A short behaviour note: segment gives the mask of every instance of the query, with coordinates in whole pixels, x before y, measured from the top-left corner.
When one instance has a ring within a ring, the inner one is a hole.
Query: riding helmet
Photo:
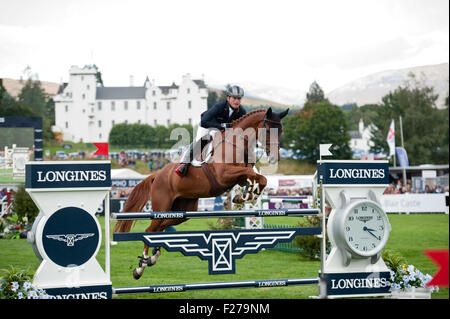
[[[244,90],[240,87],[236,85],[228,87],[227,92],[227,96],[229,96],[237,98],[242,98],[244,95]]]

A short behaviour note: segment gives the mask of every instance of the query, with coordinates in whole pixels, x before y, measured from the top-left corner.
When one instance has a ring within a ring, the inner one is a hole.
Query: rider
[[[211,129],[216,129],[223,130],[230,127],[230,123],[234,120],[246,114],[246,110],[241,105],[241,99],[244,95],[244,91],[240,86],[235,85],[228,87],[226,94],[226,99],[217,103],[209,109],[201,114],[201,121],[197,133],[195,141],[191,143],[188,150],[184,154],[180,162],[175,171],[178,175],[182,177],[186,175],[190,159],[193,158],[194,149],[197,147],[197,143],[201,143],[202,139],[205,135],[209,134]]]

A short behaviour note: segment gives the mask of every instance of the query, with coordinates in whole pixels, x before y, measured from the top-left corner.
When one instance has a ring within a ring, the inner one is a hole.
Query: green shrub
[[[19,220],[23,220],[24,217],[26,217],[29,223],[33,223],[39,212],[38,208],[33,201],[28,193],[26,192],[24,184],[21,184],[18,189],[15,195],[13,204],[12,206],[13,210],[17,215]]]
[[[320,259],[321,241],[323,240],[315,235],[303,235],[301,236],[296,236],[294,242],[296,247],[300,248],[300,254],[305,257],[312,259]],[[321,221],[319,217],[315,216],[305,217],[298,223],[298,227],[321,227]],[[331,246],[329,241],[327,239],[326,248],[327,252],[329,251]]]

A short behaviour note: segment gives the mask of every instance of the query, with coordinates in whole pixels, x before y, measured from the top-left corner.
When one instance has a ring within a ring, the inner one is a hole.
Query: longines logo
[[[97,163],[79,163],[75,162],[71,163],[62,162],[62,164],[55,164],[51,165],[45,164],[38,164],[32,163],[26,165],[26,188],[63,188],[100,187],[111,187],[110,163],[105,163],[101,162]]]
[[[387,287],[387,279],[385,278],[355,278],[357,279],[351,278],[353,279],[349,279],[331,280],[331,289],[342,289],[357,288],[355,289],[364,288],[382,288]]]
[[[47,238],[50,238],[56,240],[65,242],[67,245],[67,247],[74,246],[76,241],[82,240],[90,237],[94,236],[94,233],[88,233],[84,234],[76,234],[56,235],[46,235]]]
[[[326,273],[327,287],[327,291],[328,295],[365,295],[380,295],[389,293],[390,286],[388,285],[389,272],[367,272],[362,273]]]
[[[362,179],[373,178],[379,178],[381,179],[385,177],[385,174],[384,169],[336,169],[330,168],[329,171],[330,175],[329,173],[330,178],[340,178],[338,179],[347,178],[358,178]]]
[[[74,181],[78,182],[91,181],[105,181],[107,177],[107,174],[105,170],[100,170],[96,171],[47,171],[45,172],[41,171],[37,171],[37,182],[55,182]]]
[[[372,220],[373,218],[373,216],[360,216],[356,217],[356,219],[365,223],[368,221]]]
[[[63,267],[72,267],[82,265],[95,255],[95,253],[100,243],[100,232],[95,218],[85,210],[77,207],[65,207],[52,214],[45,223],[42,234],[42,244],[46,254],[54,263]]]
[[[337,185],[338,184],[389,184],[389,167],[387,161],[358,161],[335,162],[324,162],[318,164],[318,170],[317,179],[318,183],[331,184]]]

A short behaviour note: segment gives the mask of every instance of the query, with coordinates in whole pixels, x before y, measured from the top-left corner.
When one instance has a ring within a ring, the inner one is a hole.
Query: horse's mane
[[[239,118],[235,120],[233,120],[230,124],[232,127],[241,122],[247,118],[257,113],[261,113],[262,112],[266,113],[268,111],[265,109],[257,109],[259,110],[254,110],[250,112],[245,114]]]

